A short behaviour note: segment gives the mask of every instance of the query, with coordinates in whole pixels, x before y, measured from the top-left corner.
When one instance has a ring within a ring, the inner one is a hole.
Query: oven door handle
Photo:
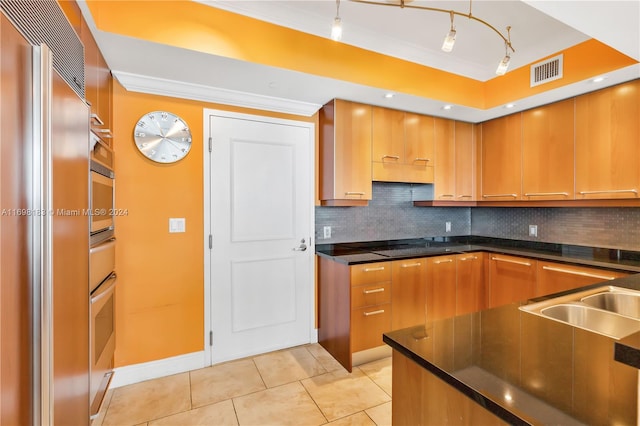
[[[95,304],[110,293],[115,286],[117,277],[115,273],[113,273],[99,286],[91,297],[91,304]],[[111,285],[107,283],[111,281]]]

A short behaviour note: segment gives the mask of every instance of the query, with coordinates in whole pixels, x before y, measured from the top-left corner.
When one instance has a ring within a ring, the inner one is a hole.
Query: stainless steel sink
[[[609,336],[618,339],[640,331],[640,321],[635,319],[620,315],[607,311],[576,303],[554,305],[541,310],[542,315],[584,329]]]
[[[638,319],[640,319],[640,294],[618,291],[612,291],[608,292],[596,294],[582,298],[581,301],[586,304],[594,307],[600,309],[613,312]]]
[[[612,286],[605,286],[550,299],[544,301],[521,306],[520,310],[559,322],[614,338],[619,339],[640,331],[640,291],[636,291]]]

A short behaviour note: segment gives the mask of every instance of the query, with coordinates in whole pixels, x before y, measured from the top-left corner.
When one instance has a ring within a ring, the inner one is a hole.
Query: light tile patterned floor
[[[185,426],[192,425],[215,426],[238,425],[256,426],[285,425],[391,425],[391,357],[356,367],[349,374],[319,344],[310,344],[217,365],[202,369],[126,386],[109,391],[101,413],[91,426]]]

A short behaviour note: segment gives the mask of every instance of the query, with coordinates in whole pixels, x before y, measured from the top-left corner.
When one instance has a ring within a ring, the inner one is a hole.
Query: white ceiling
[[[156,85],[153,93],[161,93],[166,82],[167,95],[180,96],[178,88],[171,93],[170,88],[185,83],[201,92],[210,90],[241,94],[243,99],[254,94],[261,99],[292,100],[300,103],[318,106],[333,98],[339,98],[476,122],[557,100],[596,89],[591,82],[582,82],[527,99],[516,100],[516,108],[508,111],[501,108],[482,110],[459,106],[447,111],[442,110],[442,102],[403,93],[398,94],[391,100],[384,99],[385,87],[370,87],[336,80],[143,41],[99,31],[95,27],[86,4],[78,2],[110,67],[126,86],[124,76],[146,77]],[[474,21],[456,15],[457,40],[453,52],[446,54],[439,49],[449,28],[449,14],[405,8],[369,5],[341,0],[340,10],[344,31],[342,42],[482,81],[495,78],[495,68],[505,52],[502,39],[487,27]],[[472,6],[472,13],[502,31],[508,25],[512,26],[511,39],[516,52],[512,54],[511,70],[525,65],[591,38],[595,38],[640,61],[640,1],[549,0],[545,1],[496,0],[474,0]],[[207,1],[201,3],[327,38],[336,9],[335,0],[261,0]],[[410,4],[419,4],[467,13],[470,2],[461,0],[428,1],[416,0]],[[610,74],[604,84],[608,85],[640,77],[640,67],[636,65]],[[225,103],[222,95],[215,101]],[[136,90],[145,91],[141,84]]]

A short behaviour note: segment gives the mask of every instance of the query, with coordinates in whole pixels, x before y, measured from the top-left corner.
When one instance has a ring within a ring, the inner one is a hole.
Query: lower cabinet
[[[456,307],[455,311],[456,315],[463,315],[482,310],[488,308],[488,295],[485,262],[487,257],[487,253],[478,252],[473,253],[461,254],[456,256]]]
[[[531,298],[535,296],[536,288],[536,260],[527,258],[498,254],[488,253],[489,285],[489,308],[495,307]]]
[[[401,260],[392,262],[392,303],[393,307],[391,324],[393,329],[399,329],[425,323],[427,311],[427,287],[425,284],[428,280],[427,271],[428,259],[424,258]]]
[[[432,321],[448,317],[455,316],[456,304],[456,254],[446,256],[437,256],[428,258],[428,277],[426,282],[427,292],[427,320]]]
[[[538,261],[537,266],[537,283],[535,295],[540,296],[577,288],[588,285],[600,282],[605,282],[628,275],[627,273],[565,264],[542,261]]]

